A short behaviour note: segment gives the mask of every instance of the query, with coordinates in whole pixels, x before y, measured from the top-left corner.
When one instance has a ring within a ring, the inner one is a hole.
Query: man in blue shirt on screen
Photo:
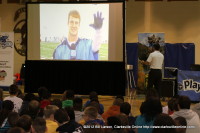
[[[100,30],[102,26],[103,22],[103,17],[102,19],[101,13],[97,12],[98,13],[94,15],[94,23],[89,26],[93,27],[96,31],[96,35],[97,34],[94,40],[94,41],[84,38],[79,38],[78,35],[79,30],[80,26],[80,20],[81,20],[79,12],[75,10],[73,10],[69,12],[68,17],[68,28],[69,26],[68,36],[55,50],[53,54],[53,59],[60,59],[79,60],[98,60],[98,55],[99,49],[101,44],[99,35],[100,33],[99,29]]]

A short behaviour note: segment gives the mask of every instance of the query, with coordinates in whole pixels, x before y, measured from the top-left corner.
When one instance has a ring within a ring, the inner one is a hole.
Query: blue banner
[[[189,97],[191,101],[200,101],[200,71],[185,71],[179,70],[178,73],[178,80],[177,78],[178,84],[178,95],[184,95]]]

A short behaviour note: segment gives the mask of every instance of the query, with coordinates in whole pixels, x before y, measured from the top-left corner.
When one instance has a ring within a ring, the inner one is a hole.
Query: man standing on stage
[[[151,53],[150,54],[147,60],[148,61],[141,61],[142,64],[146,65],[150,65],[150,70],[148,78],[148,82],[147,89],[153,88],[153,85],[154,87],[160,95],[159,91],[160,93],[160,85],[162,78],[162,67],[164,59],[164,57],[162,53],[160,51],[160,45],[158,44],[154,44],[153,47],[153,52]]]

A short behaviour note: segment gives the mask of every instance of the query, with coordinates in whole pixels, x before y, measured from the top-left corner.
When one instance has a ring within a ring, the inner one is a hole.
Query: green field
[[[53,59],[53,53],[55,49],[59,44],[59,43],[43,42],[41,42],[40,47],[41,45],[41,49],[40,53],[41,51],[40,55],[42,59]],[[108,60],[108,44],[102,44],[100,49],[99,52],[99,60]]]

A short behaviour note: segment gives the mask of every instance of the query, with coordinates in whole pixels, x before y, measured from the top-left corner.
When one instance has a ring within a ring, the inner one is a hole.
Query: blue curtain
[[[137,74],[138,70],[138,43],[126,43],[126,50],[127,60],[127,64],[133,65],[133,73],[135,81],[136,85],[137,84],[137,80],[138,76],[137,77],[138,73]]]
[[[173,44],[167,43],[165,44],[164,65],[166,67],[175,67],[179,69],[180,70],[190,70],[190,68],[191,64],[195,64],[195,47],[194,43],[177,43]],[[170,77],[166,71],[165,72],[165,78]]]

